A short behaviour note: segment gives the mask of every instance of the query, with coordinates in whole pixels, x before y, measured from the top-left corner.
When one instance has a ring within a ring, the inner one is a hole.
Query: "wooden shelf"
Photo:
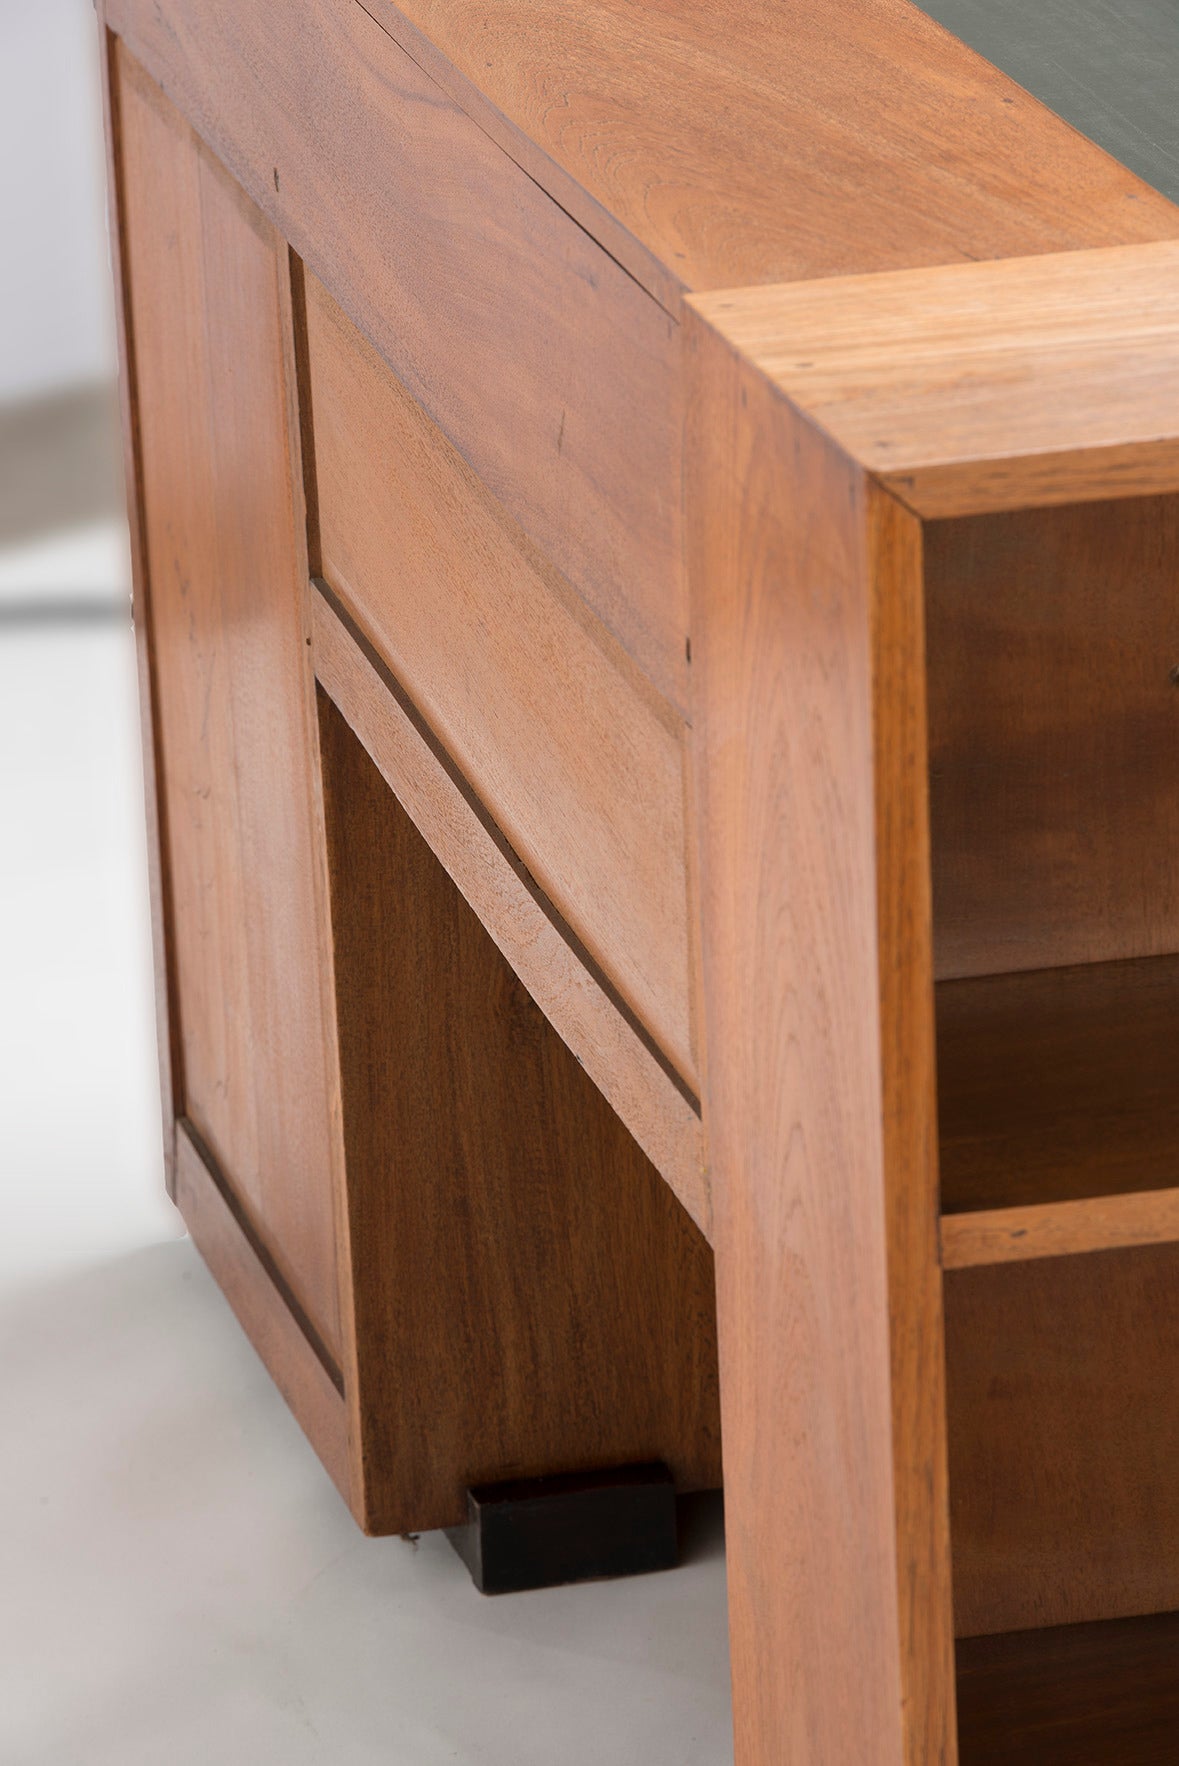
[[[960,1766],[1172,1766],[1179,1754],[1179,1614],[1170,1614],[963,1640],[957,1645]]]
[[[939,1124],[944,1264],[954,1267],[1179,1240],[1179,957],[1168,956],[940,983],[937,990]]]

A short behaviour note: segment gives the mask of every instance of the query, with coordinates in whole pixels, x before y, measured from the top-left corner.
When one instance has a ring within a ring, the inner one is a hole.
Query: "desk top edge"
[[[1123,245],[1179,237],[1179,208],[908,0],[589,0],[574,10],[535,0],[354,0],[671,311],[691,292]]]
[[[1159,493],[1179,488],[1179,240],[715,292],[688,298],[690,311],[852,458],[915,509],[929,516],[1022,506],[1031,502]]]

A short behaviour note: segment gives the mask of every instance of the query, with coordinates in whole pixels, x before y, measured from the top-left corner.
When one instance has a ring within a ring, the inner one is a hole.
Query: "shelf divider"
[[[941,1226],[943,1268],[953,1269],[1179,1241],[1179,1188],[1173,1188],[942,1215]]]

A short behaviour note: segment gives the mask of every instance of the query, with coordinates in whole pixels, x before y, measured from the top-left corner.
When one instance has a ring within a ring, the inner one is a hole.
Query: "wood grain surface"
[[[697,1088],[689,987],[687,863],[684,815],[686,726],[652,688],[625,652],[501,507],[314,278],[308,278],[306,307],[309,409],[315,460],[321,574],[376,648],[525,865],[693,1091]]]
[[[699,310],[762,368],[806,415],[920,514],[927,518],[1179,490],[1179,241],[1155,244],[841,278],[795,286],[743,288],[696,297]]]
[[[1179,777],[1171,763],[1179,726],[1179,693],[1171,674],[1179,662],[1179,615],[1173,590],[1179,566],[1179,498],[1137,500],[929,524],[925,536],[936,965],[939,975],[960,977],[1179,951]]]
[[[1179,1408],[1173,1400],[1173,1371],[1179,1351],[1179,1247],[1163,1246],[961,1270],[947,1276],[945,1290],[950,1472],[956,1626],[963,1636],[1171,1610],[1179,1606]]]
[[[321,695],[321,728],[344,1105],[349,1243],[352,1252],[365,1527],[379,1533],[457,1524],[465,1515],[465,1487],[512,1477],[664,1460],[684,1489],[715,1485],[720,1475],[712,1257],[706,1241],[530,997],[415,828],[339,712]]]
[[[705,1123],[711,1154],[725,1453],[728,1582],[737,1761],[910,1762],[953,1758],[952,1637],[940,1394],[941,1345],[936,1262],[928,916],[906,902],[925,857],[918,693],[873,756],[873,725],[900,702],[920,647],[920,565],[913,523],[897,506],[883,507],[861,474],[713,331],[689,321],[689,578],[692,592],[705,1012]],[[934,1396],[893,1388],[928,1377]],[[888,822],[878,861],[877,820]]]
[[[335,1357],[342,1355],[334,1215],[333,1056],[320,981],[324,931],[316,879],[314,740],[306,637],[306,569],[300,550],[291,454],[285,247],[163,95],[120,49],[119,72],[126,285],[134,340],[143,512],[159,722],[159,773],[165,805],[181,1082],[177,1107],[192,1119],[254,1228]]]
[[[525,986],[706,1236],[711,1235],[711,1207],[698,1102],[689,1098],[591,960],[529,874],[344,610],[331,602],[325,586],[312,603],[316,675],[421,834]]]
[[[148,0],[109,0],[109,22],[185,111],[194,125],[504,505],[570,580],[663,692],[683,709],[687,693],[686,614],[679,531],[681,422],[676,327],[669,315],[449,98],[354,0],[302,0],[297,29],[265,0],[191,0],[167,6]]]
[[[1179,211],[905,0],[659,0],[595,0],[565,8],[540,0],[405,0],[365,0],[372,13],[409,44],[431,40],[483,103],[460,97],[481,118],[491,107],[549,156],[688,288],[705,289],[1126,243],[1177,235]]]

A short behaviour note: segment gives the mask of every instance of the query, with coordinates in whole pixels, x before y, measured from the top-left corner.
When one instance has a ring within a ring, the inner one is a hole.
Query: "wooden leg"
[[[707,1242],[539,1010],[431,852],[335,705],[321,693],[320,719],[347,1165],[345,1241],[355,1325],[355,1361],[344,1371],[362,1480],[361,1519],[372,1532],[455,1526],[466,1518],[466,1488],[508,1479],[664,1460],[684,1489],[720,1482],[712,1261]]]
[[[956,1759],[936,1179],[919,526],[704,325],[689,320],[688,357],[692,412],[688,483],[705,1005],[705,1121],[711,1156],[722,1385],[732,1665],[738,1766],[931,1766]]]

